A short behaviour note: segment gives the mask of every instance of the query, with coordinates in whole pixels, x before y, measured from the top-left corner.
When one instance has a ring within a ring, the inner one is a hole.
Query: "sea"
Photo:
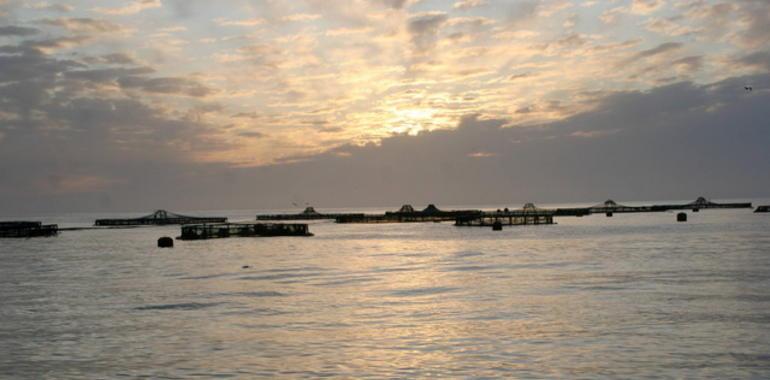
[[[688,222],[677,223],[675,212],[558,217],[555,225],[505,227],[503,231],[441,223],[339,225],[329,221],[310,221],[311,237],[237,238],[176,242],[173,249],[157,249],[158,237],[180,235],[180,226],[68,231],[52,238],[0,239],[0,379],[223,379],[284,378],[413,379],[422,378],[511,379],[770,379],[770,214],[758,214],[749,209],[688,211]],[[66,227],[86,227],[96,218],[139,216],[146,213],[48,215],[36,219]],[[259,210],[187,211],[190,215],[224,215],[235,221],[252,221]],[[753,200],[756,204],[770,204],[769,200]],[[383,211],[377,210],[318,210],[323,211]]]

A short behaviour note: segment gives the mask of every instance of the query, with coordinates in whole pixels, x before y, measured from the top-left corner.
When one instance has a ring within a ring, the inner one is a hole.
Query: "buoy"
[[[502,223],[499,221],[495,221],[493,224],[492,229],[493,227],[493,231],[500,231],[504,228],[502,228]]]
[[[613,217],[613,212],[607,212],[606,215],[606,217]]]
[[[162,237],[160,238],[159,238],[157,243],[159,248],[173,248],[174,244],[173,238],[169,237]]]
[[[687,220],[687,214],[683,212],[677,214],[677,221],[680,222],[686,222]]]

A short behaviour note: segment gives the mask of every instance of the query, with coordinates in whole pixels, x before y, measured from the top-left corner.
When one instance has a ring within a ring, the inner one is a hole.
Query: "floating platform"
[[[455,226],[476,227],[495,227],[510,226],[533,225],[547,225],[554,224],[553,219],[556,211],[552,210],[537,208],[531,203],[526,203],[522,209],[518,210],[500,210],[493,212],[485,212],[480,215],[476,215],[458,216],[455,221]]]
[[[181,228],[181,235],[178,239],[185,240],[198,240],[218,238],[239,237],[265,237],[288,236],[314,236],[310,232],[307,224],[258,223],[257,223],[220,223],[216,224],[206,224],[184,225]]]
[[[431,204],[421,211],[417,211],[410,205],[404,205],[398,211],[392,212],[387,212],[384,214],[369,214],[351,215],[335,218],[336,223],[347,224],[351,223],[368,224],[393,223],[415,223],[436,222],[453,221],[462,216],[479,216],[483,212],[479,210],[461,210],[445,211],[438,209],[435,205]]]
[[[687,204],[681,205],[672,205],[652,206],[655,207],[661,207],[667,210],[680,210],[687,209],[695,211],[702,209],[735,209],[752,208],[752,203],[717,203],[710,201],[703,197],[699,197],[694,201]]]
[[[606,214],[608,217],[615,213],[620,213],[663,212],[675,210],[691,210],[696,212],[702,209],[733,209],[752,208],[752,203],[725,203],[721,204],[706,200],[704,197],[700,197],[694,201],[686,204],[672,204],[639,206],[630,206],[619,204],[612,200],[608,200],[600,204],[585,208],[573,208],[555,209],[555,216],[581,216],[593,214]]]
[[[554,210],[554,216],[571,216],[580,217],[590,215],[591,213],[589,208],[559,208]]]
[[[770,205],[761,205],[763,206],[758,206],[756,210],[753,212],[758,213],[766,213],[770,212]]]
[[[23,238],[56,236],[58,233],[58,225],[53,224],[51,225],[44,225],[40,222],[20,221],[11,221],[7,222],[0,222],[0,238]]]
[[[120,219],[100,219],[95,221],[95,226],[129,226],[152,225],[176,225],[189,224],[212,223],[226,223],[228,218],[222,217],[199,217],[187,216],[173,213],[163,210],[158,210],[151,214],[140,218]]]
[[[302,213],[296,214],[265,214],[256,216],[256,220],[321,220],[326,219],[349,218],[363,217],[364,213],[319,213],[312,207],[307,207]]]
[[[489,216],[489,213],[478,210],[463,210],[443,211],[432,204],[420,211],[416,210],[410,205],[404,205],[398,211],[386,212],[382,214],[342,213],[319,213],[312,207],[307,207],[303,212],[296,214],[271,214],[257,215],[256,220],[307,220],[334,219],[336,223],[346,224],[351,223],[369,224],[390,223],[414,223],[456,221],[460,218],[463,222]],[[729,203],[721,204],[709,201],[703,197],[699,197],[696,201],[684,204],[633,206],[622,205],[610,200],[593,206],[583,207],[548,209],[538,209],[544,212],[549,212],[551,217],[558,217],[571,216],[580,217],[595,214],[605,214],[609,217],[615,213],[630,213],[663,212],[673,210],[687,210],[741,208],[751,208],[751,203]],[[521,211],[510,212],[509,216],[516,218]],[[514,224],[519,222],[511,220]],[[506,208],[505,211],[498,212],[509,212]]]
[[[656,205],[648,206],[628,206],[619,204],[612,200],[608,200],[600,204],[592,206],[587,209],[589,214],[604,214],[611,215],[615,213],[628,213],[651,212],[663,212],[671,209],[670,206],[660,206]]]

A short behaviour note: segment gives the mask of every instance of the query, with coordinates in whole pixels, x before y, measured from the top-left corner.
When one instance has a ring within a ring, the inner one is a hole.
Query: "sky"
[[[0,0],[0,216],[64,212],[284,208],[307,203],[317,207],[393,206],[430,203],[458,205],[491,204],[514,207],[528,203],[693,199],[701,195],[713,198],[770,197],[770,2],[765,0],[616,0],[598,1],[554,0],[205,0],[45,1]]]

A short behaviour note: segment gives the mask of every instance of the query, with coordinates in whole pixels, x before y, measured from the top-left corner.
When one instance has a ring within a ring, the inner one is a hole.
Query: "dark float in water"
[[[174,244],[173,238],[169,237],[161,237],[160,239],[159,237],[157,244],[159,248],[173,248]]]

